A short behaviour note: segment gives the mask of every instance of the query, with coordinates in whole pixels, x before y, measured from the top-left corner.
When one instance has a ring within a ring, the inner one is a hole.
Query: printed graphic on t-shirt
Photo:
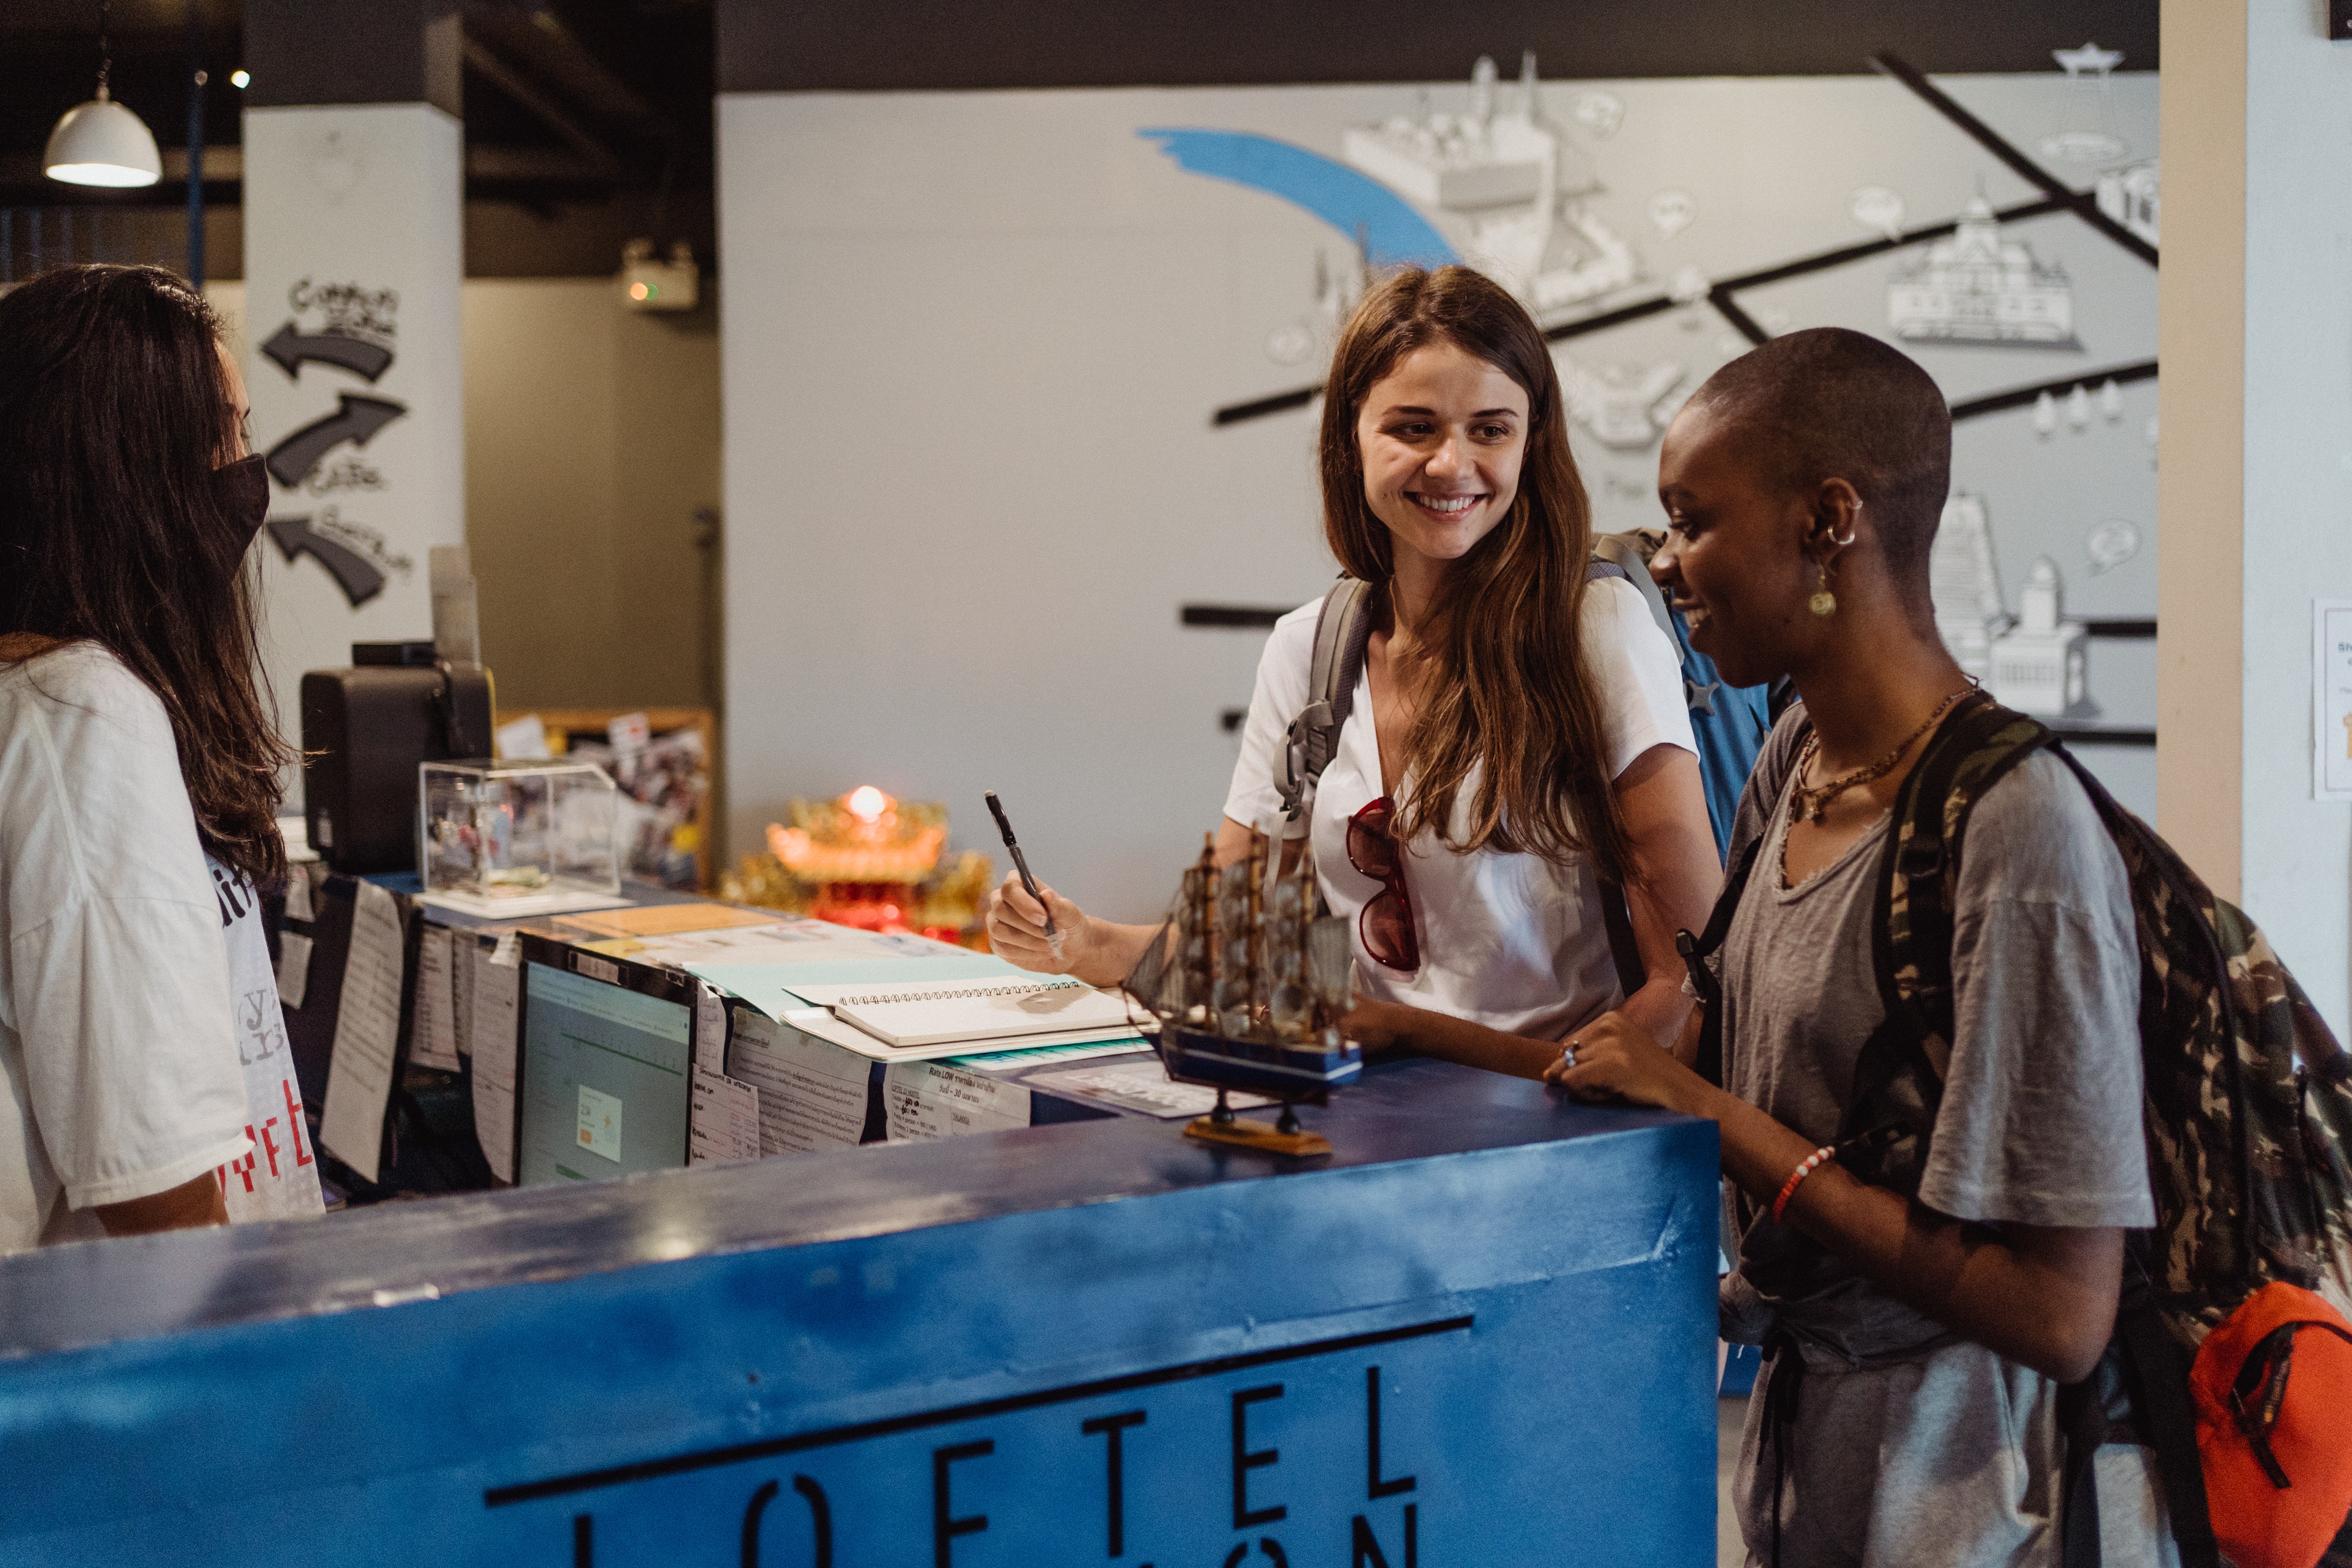
[[[246,879],[207,858],[223,918],[232,985],[234,1026],[247,1098],[247,1133],[254,1146],[241,1160],[215,1168],[231,1222],[320,1215],[324,1206],[272,966],[255,892]]]

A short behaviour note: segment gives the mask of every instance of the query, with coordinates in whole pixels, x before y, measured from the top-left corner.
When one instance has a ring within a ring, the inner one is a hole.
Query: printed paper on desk
[[[520,973],[519,968],[498,963],[492,950],[473,946],[468,954],[476,968],[472,990],[473,1105],[477,1135],[493,1174],[510,1184],[515,1179],[516,1089]]]
[[[471,1056],[472,996],[476,953],[482,950],[475,933],[452,931],[450,974],[455,1050],[460,1058]]]
[[[1218,1093],[1213,1089],[1171,1081],[1157,1055],[1137,1059],[1033,1074],[1023,1081],[1040,1089],[1062,1092],[1160,1118],[1195,1117],[1210,1113],[1215,1107]],[[1228,1105],[1234,1110],[1249,1110],[1276,1103],[1268,1097],[1228,1090]]]
[[[557,924],[599,935],[634,937],[661,937],[750,927],[770,928],[778,924],[774,912],[707,902],[690,902],[678,904],[649,905],[622,910],[565,916]]]
[[[372,881],[358,880],[352,928],[330,1066],[320,1139],[326,1148],[371,1184],[379,1180],[384,1116],[398,1048],[404,973],[404,942],[401,913],[391,893]]]
[[[828,1016],[814,1008],[787,1015],[785,1020],[772,1019],[748,1006],[736,1006],[727,1056],[727,1075],[759,1090],[760,1154],[771,1155],[857,1146],[866,1126],[871,1060],[811,1034],[802,1026]]]
[[[410,1061],[413,1066],[450,1072],[463,1068],[457,1051],[451,940],[449,929],[427,922],[420,931],[415,982],[415,1001],[412,1016]]]
[[[278,998],[284,1007],[301,1010],[307,995],[307,984],[313,945],[311,938],[290,931],[283,931],[279,935],[280,950],[276,973]]]
[[[821,921],[798,921],[639,938],[648,957],[687,967],[698,963],[816,964],[852,962],[899,963],[910,958],[929,960],[975,957],[969,951],[919,938],[877,934]]]
[[[692,1063],[698,1074],[723,1075],[725,1069],[728,1029],[728,1009],[723,993],[698,979],[695,985],[695,1008]]]
[[[888,1141],[895,1143],[1026,1128],[1030,1123],[1030,1091],[1021,1085],[938,1061],[893,1064],[885,1070],[884,1095]]]
[[[689,1164],[755,1159],[761,1154],[761,1095],[753,1086],[722,1075],[697,1072],[690,1085],[689,1124]]]

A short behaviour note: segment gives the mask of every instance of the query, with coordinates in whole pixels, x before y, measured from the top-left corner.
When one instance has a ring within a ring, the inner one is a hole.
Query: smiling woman
[[[1307,705],[1320,602],[1285,616],[1267,642],[1217,846],[1221,862],[1246,856],[1256,836],[1276,835],[1312,854],[1324,902],[1356,927],[1360,1005],[1349,1026],[1358,1037],[1534,1077],[1558,1052],[1550,1041],[1615,1007],[1659,1038],[1671,1038],[1687,1010],[1672,943],[1676,928],[1702,923],[1718,873],[1675,656],[1629,582],[1586,580],[1592,541],[1588,503],[1568,442],[1561,390],[1548,346],[1521,305],[1479,272],[1401,268],[1370,291],[1340,336],[1319,438],[1326,541],[1349,577],[1373,586],[1361,675],[1309,806],[1286,820],[1280,797],[1287,726]],[[1131,964],[1149,930],[1098,922],[1045,889],[1058,935],[1046,937],[1043,910],[1010,879],[991,902],[990,929],[999,952],[1024,966],[1115,983]],[[1648,981],[1625,994],[1605,931],[1603,885],[1623,886]]]

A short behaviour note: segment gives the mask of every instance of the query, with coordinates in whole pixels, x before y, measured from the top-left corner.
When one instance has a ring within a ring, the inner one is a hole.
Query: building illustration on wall
[[[2063,619],[2063,587],[2055,560],[2045,554],[2035,561],[2021,594],[2021,614],[2014,626],[1991,643],[1989,688],[1998,701],[2020,711],[2045,718],[2087,718],[2096,711],[2087,690],[2087,632],[2083,624]]]
[[[2047,718],[2085,718],[2097,711],[2088,693],[2086,627],[2063,617],[2063,585],[2056,562],[2047,554],[2037,558],[2021,590],[2021,616],[2011,616],[2005,608],[1992,546],[1989,518],[1982,498],[1961,491],[1947,501],[1930,555],[1930,585],[1936,625],[1947,647],[1964,672],[1980,680],[1998,700],[2016,710]]]
[[[1524,55],[1521,80],[1507,98],[1500,92],[1493,58],[1481,56],[1473,71],[1469,105],[1463,114],[1430,110],[1346,130],[1341,145],[1347,163],[1413,201],[1468,217],[1473,230],[1467,258],[1510,289],[1538,315],[1591,300],[1636,280],[1641,268],[1633,248],[1577,198],[1597,188],[1591,171],[1560,130],[1541,118],[1535,56]]]
[[[1991,644],[2013,624],[2004,609],[1986,508],[1981,498],[1961,491],[1946,501],[1930,555],[1930,589],[1936,624],[1947,647],[1964,672],[1981,680],[1990,674]]]
[[[1988,202],[1980,195],[1971,199],[1951,236],[1932,245],[1924,257],[1898,265],[1888,286],[1888,321],[1897,339],[1916,342],[2075,346],[2072,284],[2063,266],[2039,261],[2024,243],[2006,237]]]
[[[2159,244],[2159,163],[2155,159],[2100,174],[2096,186],[2096,201],[2099,210],[2152,245]]]

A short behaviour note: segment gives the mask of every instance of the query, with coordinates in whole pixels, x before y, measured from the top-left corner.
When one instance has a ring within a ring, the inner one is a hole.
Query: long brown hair
[[[111,652],[163,701],[203,847],[217,858],[267,885],[282,879],[287,861],[275,820],[280,768],[289,757],[257,673],[254,589],[243,565],[247,539],[213,476],[235,441],[237,421],[218,356],[219,323],[203,300],[163,268],[97,265],[55,269],[0,297],[0,636],[98,643]]]
[[[1479,771],[1465,835],[1454,847],[1531,853],[1558,864],[1585,853],[1605,879],[1622,882],[1636,876],[1608,770],[1600,695],[1577,636],[1592,536],[1588,500],[1569,445],[1561,390],[1549,346],[1527,311],[1501,287],[1472,268],[1452,264],[1433,271],[1406,267],[1370,289],[1340,335],[1326,392],[1319,445],[1325,530],[1329,547],[1350,576],[1385,585],[1394,574],[1391,532],[1369,507],[1356,428],[1370,389],[1417,348],[1448,342],[1501,370],[1528,395],[1528,439],[1516,498],[1507,516],[1445,574],[1421,636],[1423,652],[1414,685],[1419,705],[1401,763],[1415,785],[1395,823],[1401,840],[1429,830],[1448,843],[1457,795]]]

